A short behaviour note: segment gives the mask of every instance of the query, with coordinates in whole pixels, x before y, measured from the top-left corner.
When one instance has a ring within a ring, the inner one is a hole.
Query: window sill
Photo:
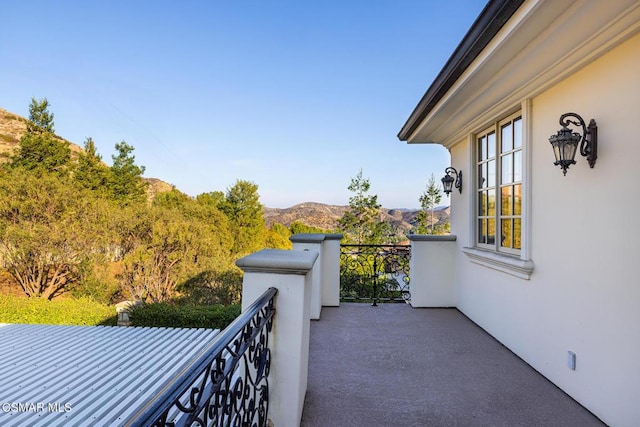
[[[463,247],[462,250],[470,259],[474,263],[513,275],[522,279],[529,280],[530,276],[533,271],[534,267],[533,261],[520,259],[518,257],[481,249],[468,247]]]

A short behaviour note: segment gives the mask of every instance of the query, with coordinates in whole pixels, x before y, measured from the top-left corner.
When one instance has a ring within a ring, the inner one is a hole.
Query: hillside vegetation
[[[4,109],[0,108],[0,164],[7,162],[9,157],[14,154],[19,148],[20,141],[27,129],[28,119],[8,111]],[[142,178],[148,183],[147,192],[150,200],[158,193],[169,191],[173,189],[172,185],[156,178]],[[84,152],[83,148],[57,135],[53,135],[53,137],[68,144],[71,153],[74,157]]]
[[[290,249],[292,233],[342,232],[346,242],[369,243],[391,243],[404,240],[407,233],[423,228],[431,220],[431,231],[443,231],[448,221],[448,208],[435,209],[430,217],[423,211],[381,208],[377,203],[377,196],[369,194],[370,184],[361,171],[348,188],[355,193],[347,206],[333,206],[310,202],[283,209],[266,208],[260,203],[257,184],[241,179],[224,191],[213,191],[190,197],[157,178],[143,178],[144,167],[135,162],[134,148],[124,141],[115,144],[110,167],[103,161],[92,139],[87,137],[82,148],[56,135],[48,101],[32,99],[28,120],[0,108],[0,289],[0,293],[50,299],[61,297],[88,297],[105,304],[127,299],[155,302],[178,302],[186,304],[236,304],[240,299],[242,275],[234,263],[240,257],[264,248]]]
[[[173,188],[150,192],[149,183],[142,178],[144,167],[136,164],[133,147],[123,141],[116,144],[110,167],[104,163],[91,138],[87,138],[82,149],[72,150],[71,143],[55,135],[53,117],[47,100],[32,99],[28,121],[3,111],[2,128],[5,153],[0,169],[0,261],[3,268],[1,289],[14,295],[17,287],[25,296],[52,299],[60,296],[89,297],[104,302],[131,299],[153,302],[179,300],[186,303],[231,304],[239,301],[241,274],[234,264],[235,259],[267,246],[280,247],[289,245],[287,230],[280,230],[282,234],[266,229],[256,184],[240,180],[225,192],[215,191],[192,198]]]

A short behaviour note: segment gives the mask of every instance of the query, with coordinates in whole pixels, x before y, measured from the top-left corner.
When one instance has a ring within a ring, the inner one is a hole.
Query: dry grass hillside
[[[18,148],[20,139],[26,130],[27,119],[4,109],[0,108],[0,163],[4,162]],[[144,178],[149,185],[147,193],[151,200],[156,194],[172,190],[174,186],[156,178]],[[82,152],[83,148],[69,141],[68,140],[72,154]],[[64,140],[64,138],[56,135],[59,139]]]
[[[0,108],[0,153],[11,153],[17,146],[20,138],[26,129],[26,119]]]
[[[0,158],[6,158],[6,156],[12,154],[18,147],[20,139],[26,130],[27,119],[3,109],[0,107]],[[72,153],[78,153],[82,151],[81,147],[68,141],[69,142]],[[57,135],[55,136],[61,140],[65,139]]]

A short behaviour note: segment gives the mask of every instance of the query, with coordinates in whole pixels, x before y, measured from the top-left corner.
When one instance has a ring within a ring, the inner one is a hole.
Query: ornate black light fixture
[[[556,135],[552,135],[549,139],[554,151],[555,159],[554,165],[560,165],[565,176],[569,166],[577,162],[574,160],[577,148],[580,143],[580,154],[586,158],[591,168],[594,167],[597,157],[597,128],[595,120],[591,118],[588,128],[581,116],[575,113],[566,113],[560,116],[559,122],[562,127]],[[571,124],[582,127],[583,135],[573,132],[567,126]],[[570,117],[577,119],[576,121],[568,119]]]
[[[451,167],[447,167],[445,170],[445,176],[441,179],[443,186],[443,190],[448,197],[451,192],[454,185],[455,180],[455,186],[461,194],[462,190],[462,171],[458,172],[455,168]],[[453,174],[457,177],[455,178],[451,175]]]

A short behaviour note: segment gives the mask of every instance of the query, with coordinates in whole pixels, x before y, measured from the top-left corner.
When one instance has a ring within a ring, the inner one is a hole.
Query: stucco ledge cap
[[[245,272],[257,272],[287,274],[294,274],[303,275],[309,272],[312,268],[319,254],[315,251],[296,251],[272,249],[265,249],[236,260],[236,265]]]
[[[343,234],[337,233],[331,233],[329,234],[325,234],[325,240],[342,240],[344,236]]]
[[[320,243],[325,240],[325,234],[305,233],[301,233],[299,234],[295,234],[289,237],[291,242],[298,243]]]
[[[457,241],[457,235],[434,235],[412,234],[408,234],[407,237],[410,241],[434,241],[438,242],[443,241]]]

